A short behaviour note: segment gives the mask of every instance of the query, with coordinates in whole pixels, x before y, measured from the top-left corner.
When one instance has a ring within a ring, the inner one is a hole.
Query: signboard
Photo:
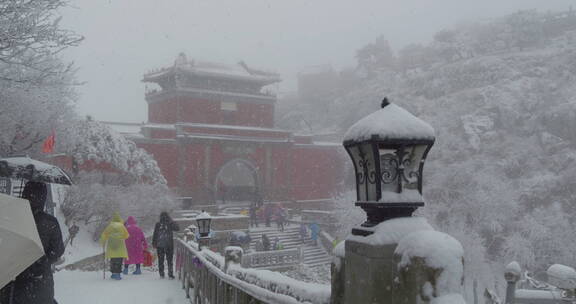
[[[256,153],[254,148],[250,146],[236,145],[224,145],[222,148],[224,153],[226,154],[235,155],[248,155]]]

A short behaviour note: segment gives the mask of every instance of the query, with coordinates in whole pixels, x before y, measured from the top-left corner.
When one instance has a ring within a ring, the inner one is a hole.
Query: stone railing
[[[246,268],[261,268],[270,269],[289,268],[301,264],[303,261],[304,255],[301,247],[297,248],[291,249],[268,251],[256,252],[243,255],[241,265]]]
[[[306,303],[315,304],[330,304],[330,285],[307,283],[285,276],[279,273],[260,269],[245,269],[233,261],[240,262],[242,253],[224,256],[206,249],[198,250],[198,246],[195,242],[178,239],[174,241],[176,246],[176,268],[178,272],[178,277],[191,303],[204,304],[209,303],[213,304],[228,303],[267,303],[290,304]]]
[[[518,263],[512,262],[506,267],[505,276],[507,283],[506,295],[504,303],[525,304],[549,304],[576,303],[576,271],[570,267],[557,264],[550,267],[547,272],[548,282],[542,282],[532,277],[526,272],[522,274]],[[493,301],[492,303],[498,303]]]

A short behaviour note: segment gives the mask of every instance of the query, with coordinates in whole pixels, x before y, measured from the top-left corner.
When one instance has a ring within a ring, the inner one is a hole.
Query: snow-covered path
[[[122,304],[178,304],[191,303],[185,298],[185,294],[181,287],[180,282],[174,280],[160,279],[157,273],[153,273],[148,271],[143,271],[143,274],[138,276],[130,275],[123,276],[123,279],[119,281],[109,279],[110,272],[107,272],[107,279],[103,280],[101,272],[60,271],[55,274],[55,289],[56,299],[59,304],[109,304],[113,303]]]

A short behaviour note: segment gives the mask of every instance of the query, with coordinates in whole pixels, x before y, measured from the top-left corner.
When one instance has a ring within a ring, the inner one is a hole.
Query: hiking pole
[[[105,275],[106,269],[106,265],[105,248],[105,244],[103,247],[103,266],[104,264],[103,269],[103,280],[105,280],[106,274]]]

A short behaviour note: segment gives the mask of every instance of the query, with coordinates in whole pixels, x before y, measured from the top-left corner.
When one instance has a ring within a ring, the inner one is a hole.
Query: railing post
[[[515,304],[515,296],[516,284],[520,278],[521,273],[521,269],[519,264],[515,260],[506,266],[504,277],[507,282],[505,304]]]
[[[243,250],[240,248],[232,246],[229,246],[225,248],[225,259],[224,272],[227,272],[229,265],[231,262],[239,264],[242,262]]]

